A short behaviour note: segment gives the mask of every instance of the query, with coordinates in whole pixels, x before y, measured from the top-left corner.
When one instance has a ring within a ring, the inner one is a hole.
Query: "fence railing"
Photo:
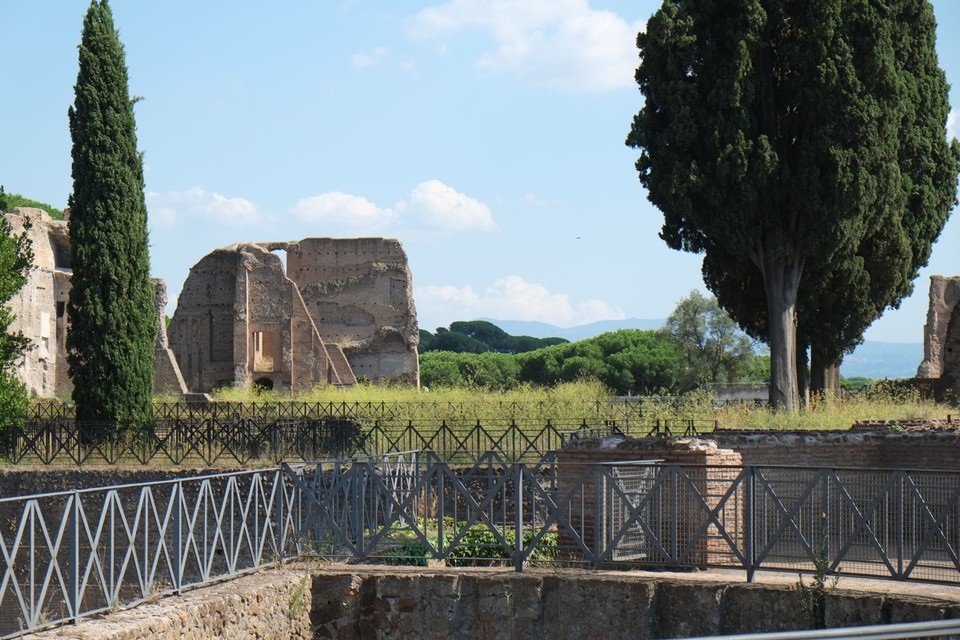
[[[694,638],[690,640],[912,640],[926,638],[953,640],[960,638],[960,619],[948,619],[905,623],[797,631],[715,636]]]
[[[713,567],[743,570],[751,580],[757,571],[813,572],[819,563],[832,574],[960,584],[960,473],[788,468],[784,467],[708,467],[642,462],[592,465],[578,477],[570,477],[547,460],[538,465],[514,463],[488,453],[472,466],[458,468],[438,460],[417,463],[382,478],[371,466],[335,473],[320,468],[297,477],[300,493],[308,503],[304,527],[310,541],[330,557],[422,564],[437,561],[459,564],[495,562],[519,568],[528,562],[596,566],[616,562],[655,568]]]
[[[295,520],[293,484],[280,468],[122,486],[79,490],[0,499],[0,637],[12,637],[28,631],[143,602],[193,586],[254,570],[297,555],[295,541],[301,524]]]
[[[361,421],[339,415],[266,417],[219,414],[159,418],[146,425],[133,425],[77,422],[71,419],[32,418],[22,427],[10,427],[0,434],[0,454],[12,463],[85,465],[90,464],[116,464],[120,462],[187,464],[250,463],[270,464],[359,455],[385,455],[408,450],[430,451],[450,461],[473,462],[478,452],[492,451],[510,460],[537,460],[570,440],[600,434],[617,433],[639,437],[655,434],[690,435],[714,429],[713,423],[685,419],[621,422],[605,420],[588,424],[585,419],[571,420],[534,419],[484,420],[395,421],[381,420]]]
[[[574,474],[557,465],[551,456],[536,463],[515,462],[488,451],[470,465],[453,465],[430,454],[406,452],[361,460],[335,461],[108,488],[87,489],[0,500],[0,638],[140,602],[306,554],[336,559],[397,564],[502,565],[520,570],[529,565],[684,569],[710,567],[743,570],[749,580],[759,571],[811,573],[820,565],[830,574],[960,584],[960,473],[757,467],[706,467],[631,461],[592,465]]]
[[[364,422],[448,419],[452,420],[483,419],[507,420],[536,417],[540,419],[559,415],[572,416],[591,423],[606,420],[628,423],[632,421],[648,421],[662,415],[679,415],[686,400],[681,396],[636,396],[593,400],[561,399],[550,401],[497,401],[473,399],[467,402],[421,400],[393,402],[305,402],[297,401],[261,402],[212,401],[208,402],[158,402],[153,405],[153,416],[159,420],[209,418],[219,419],[234,418],[263,419],[338,418]],[[41,401],[30,405],[27,420],[74,420],[75,405],[56,401]]]

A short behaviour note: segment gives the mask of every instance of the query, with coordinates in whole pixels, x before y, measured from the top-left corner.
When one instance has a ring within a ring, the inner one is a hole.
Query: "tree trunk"
[[[796,357],[798,384],[798,393],[799,401],[805,406],[809,406],[811,381],[808,375],[808,369],[807,346],[798,344]]]
[[[811,351],[811,364],[812,368],[811,383],[811,391],[818,394],[823,395],[829,392],[835,397],[839,397],[840,393],[840,384],[839,363],[830,362],[814,345]]]
[[[769,393],[769,400],[771,408],[778,411],[794,412],[799,408],[798,383],[796,364],[796,301],[801,269],[800,265],[791,259],[785,259],[782,255],[777,259],[766,259],[763,272],[769,319],[769,341],[771,361],[771,377]]]

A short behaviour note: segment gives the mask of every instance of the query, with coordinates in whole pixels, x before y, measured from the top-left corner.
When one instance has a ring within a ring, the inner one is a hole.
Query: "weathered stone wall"
[[[843,468],[847,467],[889,469],[932,470],[947,470],[960,468],[960,433],[945,425],[943,429],[884,429],[820,432],[801,431],[793,432],[719,431],[708,436],[719,446],[737,451],[746,465],[790,465],[814,468]]]
[[[246,639],[309,640],[315,637],[311,623],[311,576],[303,570],[271,570],[166,598],[128,610],[114,613],[102,619],[92,619],[31,635],[36,640],[174,640],[241,640]]]
[[[23,363],[17,370],[17,374],[31,392],[42,397],[68,396],[72,391],[72,384],[68,375],[66,359],[66,304],[69,293],[71,269],[68,226],[66,221],[54,220],[43,210],[31,208],[17,208],[5,216],[14,233],[22,233],[26,222],[31,225],[28,235],[34,255],[34,262],[26,284],[11,300],[10,304],[16,317],[11,327],[12,332],[21,331],[35,344],[27,353]]]
[[[558,452],[558,464],[572,474],[586,464],[620,460],[658,458],[681,464],[708,465],[782,465],[815,468],[861,468],[927,470],[948,470],[960,468],[960,425],[955,420],[950,424],[926,424],[923,428],[901,423],[888,425],[864,424],[845,431],[768,431],[719,429],[698,439],[658,437],[636,439],[619,437],[578,441]]]
[[[21,233],[27,220],[31,226],[28,234],[34,255],[33,267],[23,288],[11,299],[10,304],[16,317],[10,330],[19,331],[32,340],[34,346],[25,353],[24,363],[17,369],[17,374],[32,394],[45,398],[68,398],[73,390],[67,359],[66,339],[68,330],[67,305],[71,287],[72,267],[68,220],[54,220],[43,210],[31,208],[16,208],[13,213],[4,214],[14,233]],[[177,363],[166,347],[167,341],[164,311],[166,300],[166,285],[162,279],[153,279],[157,304],[157,338],[155,354],[155,392],[180,394],[186,391]]]
[[[949,277],[934,275],[931,278],[927,320],[924,332],[924,359],[918,369],[917,377],[924,379],[938,379],[941,392],[951,389],[955,391],[960,389],[960,276]]]
[[[154,384],[154,393],[160,395],[173,394],[183,396],[188,390],[174,355],[170,348],[166,329],[165,310],[168,298],[166,284],[162,279],[154,278],[152,282],[154,287],[156,315],[158,324],[157,329],[155,349]]]
[[[310,238],[295,242],[242,243],[214,251],[192,268],[181,292],[169,332],[171,344],[191,391],[207,392],[220,385],[259,382],[276,388],[302,390],[323,382],[350,386],[361,376],[375,383],[386,381],[419,384],[418,353],[419,333],[412,296],[412,280],[404,251],[398,241],[381,238],[344,239]],[[276,251],[286,251],[286,271],[284,266]]]
[[[91,468],[20,468],[7,466],[0,469],[0,496],[7,498],[45,493],[143,483],[157,481],[174,480],[213,473],[226,473],[232,470],[227,468],[215,470],[197,468],[189,469],[172,467],[167,469],[143,467],[120,469],[111,467]]]
[[[321,382],[349,383],[354,380],[352,372],[339,361],[330,357],[325,343],[310,317],[296,284],[286,277],[281,259],[266,246],[253,243],[242,243],[210,253],[192,268],[181,292],[176,310],[169,329],[170,343],[180,365],[189,388],[193,391],[208,392],[219,386],[230,385],[245,386],[253,382],[273,388],[300,390],[309,388]]]
[[[712,509],[719,505],[731,480],[739,474],[742,461],[741,455],[733,450],[719,448],[715,442],[688,438],[628,439],[613,437],[604,439],[582,440],[560,450],[557,455],[558,485],[562,496],[570,492],[578,485],[590,465],[649,460],[661,460],[667,463],[698,466],[703,468],[700,473],[689,469],[688,474],[704,502]],[[678,522],[674,523],[665,518],[661,523],[661,540],[672,540],[674,531],[678,538],[675,542],[678,548],[684,548],[699,527],[703,512],[700,504],[691,502],[687,493],[679,496]],[[574,527],[583,533],[585,544],[594,549],[600,546],[594,538],[595,500],[596,492],[593,480],[586,480],[580,498],[571,507],[569,516]],[[687,559],[692,564],[724,564],[730,561],[732,556],[728,542],[720,534],[715,524],[711,524],[696,549]],[[727,500],[718,517],[743,517],[742,498],[738,496]],[[559,548],[576,548],[575,542],[561,538]],[[729,523],[736,536],[744,529],[736,523]],[[664,500],[669,501],[671,496],[664,494]]]
[[[287,267],[289,277],[298,285],[308,309],[324,339],[337,344],[343,349],[355,375],[376,383],[386,379],[416,385],[419,380],[418,357],[419,332],[412,292],[412,277],[404,249],[398,240],[382,238],[335,239],[330,238],[308,238],[287,246]]]
[[[340,566],[315,570],[311,576],[302,568],[266,571],[129,610],[34,635],[37,640],[138,640],[142,638],[212,640],[336,638],[342,640],[366,638],[485,638],[627,639],[670,638],[807,629],[792,583],[747,583],[685,577],[679,574],[530,570],[524,573],[476,569],[444,570],[406,570],[402,568]],[[875,592],[843,588],[827,591],[825,619],[828,627],[844,627],[960,617],[960,596],[889,593],[879,581]]]

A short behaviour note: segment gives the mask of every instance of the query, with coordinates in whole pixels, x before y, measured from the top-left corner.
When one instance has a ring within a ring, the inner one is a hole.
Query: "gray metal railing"
[[[953,619],[855,627],[768,633],[700,637],[692,640],[896,640],[908,640],[924,638],[960,639],[960,620]]]
[[[819,562],[830,574],[960,584],[960,473],[776,467],[715,467],[649,464],[638,474],[636,463],[597,464],[572,477],[547,461],[539,465],[513,463],[489,454],[474,465],[458,468],[425,455],[406,467],[392,470],[389,485],[373,466],[301,474],[296,481],[306,509],[304,535],[328,557],[426,564],[433,561],[461,564],[500,563],[520,569],[527,562],[596,566],[626,560],[631,566],[665,568],[712,567],[743,570],[750,581],[757,571],[812,573]]]
[[[104,488],[76,490],[0,500],[0,636],[6,637],[149,600],[196,585],[241,574],[298,555],[293,543],[298,525],[293,518],[294,493],[282,470],[278,468]]]
[[[776,467],[703,467],[643,461],[596,464],[575,471],[558,467],[551,456],[534,463],[519,463],[488,452],[471,465],[455,466],[428,453],[402,452],[395,455],[315,463],[115,487],[78,490],[0,500],[0,637],[13,637],[27,631],[126,606],[305,555],[356,561],[453,566],[501,565],[521,570],[528,565],[659,568],[715,567],[742,570],[752,580],[758,570],[810,574],[819,565],[842,575],[960,584],[960,473]]]

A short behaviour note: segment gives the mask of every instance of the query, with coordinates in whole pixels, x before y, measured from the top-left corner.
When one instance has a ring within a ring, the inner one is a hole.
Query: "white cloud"
[[[948,115],[947,122],[947,135],[948,139],[955,138],[960,139],[960,113],[957,108],[952,108]]]
[[[386,60],[390,57],[390,50],[385,47],[377,47],[367,52],[354,54],[351,59],[351,63],[354,68],[363,69],[378,65]]]
[[[626,316],[623,312],[598,299],[572,304],[567,294],[552,293],[542,284],[526,282],[521,276],[511,275],[498,280],[481,292],[477,292],[471,286],[433,285],[418,288],[416,292],[416,304],[421,317],[452,319],[473,319],[482,317],[499,319],[539,321],[561,326],[575,326],[608,319],[621,319]]]
[[[388,208],[382,208],[363,197],[336,191],[301,199],[293,206],[292,211],[297,218],[304,222],[333,225],[344,225],[351,228],[368,232],[378,231],[387,228],[398,220],[396,212]]]
[[[410,201],[411,208],[427,223],[433,226],[448,230],[459,231],[495,231],[497,226],[487,205],[471,197],[461,193],[437,180],[431,180],[420,183],[413,189]]]
[[[150,191],[146,193],[146,201],[148,209],[148,217],[153,225],[168,228],[176,226],[181,219],[191,220],[207,219],[218,224],[233,226],[243,226],[260,223],[264,217],[253,202],[241,197],[228,197],[218,193],[207,191],[198,186],[183,191],[162,193]]]
[[[409,20],[409,35],[416,39],[437,39],[461,30],[476,29],[486,32],[496,45],[492,50],[484,52],[476,61],[477,68],[492,72],[507,72],[529,81],[562,90],[577,92],[603,91],[634,87],[634,71],[638,63],[638,53],[635,45],[636,35],[644,26],[642,21],[630,23],[611,11],[591,9],[588,0],[452,0],[445,4],[421,10]]]

